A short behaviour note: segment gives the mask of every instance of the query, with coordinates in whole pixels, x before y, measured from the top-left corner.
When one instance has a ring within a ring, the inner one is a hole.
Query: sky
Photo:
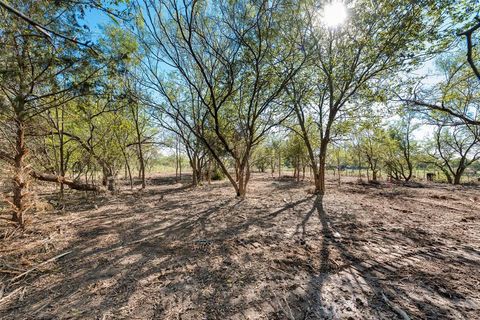
[[[89,10],[85,13],[85,17],[84,22],[90,29],[92,37],[95,38],[101,35],[102,31],[101,30],[101,26],[107,24],[111,21],[112,21],[110,17],[109,17],[104,13],[97,10]]]

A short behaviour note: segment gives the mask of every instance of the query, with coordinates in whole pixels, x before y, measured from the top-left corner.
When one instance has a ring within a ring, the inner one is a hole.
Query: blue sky
[[[87,25],[90,29],[91,35],[94,41],[102,34],[102,26],[112,22],[112,18],[108,16],[108,14],[99,10],[98,10],[91,9],[86,11],[85,16],[83,23]]]

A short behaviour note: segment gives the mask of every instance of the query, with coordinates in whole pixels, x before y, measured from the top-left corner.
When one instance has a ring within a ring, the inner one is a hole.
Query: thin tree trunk
[[[23,226],[24,222],[24,213],[26,209],[25,202],[26,190],[28,182],[27,181],[27,174],[25,164],[25,158],[28,151],[25,144],[25,130],[23,121],[17,118],[16,123],[17,130],[16,131],[16,148],[14,166],[13,189],[13,203],[15,207],[12,216],[12,220]]]
[[[341,183],[341,179],[340,162],[340,153],[341,152],[337,151],[337,163],[338,179],[338,183],[339,187]]]
[[[325,183],[326,160],[326,153],[328,141],[328,139],[324,137],[321,141],[320,150],[319,160],[318,175],[318,180],[316,183],[316,190],[315,190],[317,194],[324,195],[326,190]]]
[[[137,139],[138,149],[138,154],[140,170],[140,176],[142,185],[142,189],[145,189],[146,187],[145,167],[145,163],[144,159],[141,135],[138,122],[138,118],[135,122],[136,126]]]
[[[180,153],[179,154],[179,179],[181,182],[182,178],[182,163]]]
[[[300,161],[297,157],[297,164],[296,162],[297,166],[297,171],[296,169],[297,173],[297,182],[301,181],[300,180]]]
[[[281,178],[281,154],[282,153],[278,152],[278,177]]]
[[[58,108],[59,107],[55,108],[56,115],[57,127],[61,130],[56,130],[58,131],[59,147],[59,172],[60,176],[64,177],[65,176],[65,172],[64,145],[64,137],[63,133],[64,129],[64,113],[63,106],[62,104],[61,115],[60,117]],[[60,184],[60,190],[59,197],[60,203],[63,203],[64,199],[64,184],[62,181]]]
[[[212,162],[209,158],[207,166],[207,179],[209,186],[211,183],[211,162]]]
[[[130,188],[132,191],[133,187],[133,179],[130,166],[127,158],[125,158],[125,162],[126,170],[127,171],[130,184]]]
[[[178,169],[179,165],[178,156],[178,141],[176,141],[175,146],[175,179],[177,183],[178,181]]]

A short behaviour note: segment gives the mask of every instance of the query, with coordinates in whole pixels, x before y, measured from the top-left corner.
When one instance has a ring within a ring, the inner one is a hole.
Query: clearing
[[[267,174],[255,174],[249,188],[248,199],[236,199],[227,180],[192,189],[185,183],[177,183],[170,177],[153,177],[144,192],[122,190],[119,194],[86,199],[83,193],[72,193],[67,197],[70,201],[63,212],[36,214],[23,234],[3,225],[0,255],[0,319],[401,319],[406,316],[417,319],[477,319],[480,313],[480,187],[431,184],[405,186],[388,183],[377,185],[363,184],[350,177],[337,186],[333,179],[328,180],[328,194],[321,199],[309,193],[311,185],[286,178],[274,179]],[[41,265],[27,274],[21,274],[63,252],[68,254]]]

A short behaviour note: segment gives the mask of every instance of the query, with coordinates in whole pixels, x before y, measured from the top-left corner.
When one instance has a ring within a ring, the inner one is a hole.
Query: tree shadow
[[[473,270],[479,259],[468,260],[464,257],[468,250],[453,253],[439,248],[435,241],[425,242],[422,248],[392,247],[404,241],[405,234],[376,233],[379,239],[374,239],[380,252],[369,250],[370,243],[364,240],[360,242],[359,230],[354,226],[359,224],[349,215],[330,215],[324,204],[323,196],[319,195],[315,200],[312,210],[308,211],[301,224],[304,233],[307,224],[315,211],[322,226],[322,242],[319,256],[320,264],[310,282],[304,299],[309,301],[303,319],[324,319],[357,318],[360,314],[367,318],[378,318],[401,317],[394,308],[399,308],[414,318],[430,319],[443,318],[455,319],[460,318],[469,318],[470,313],[464,311],[474,309],[464,308],[471,303],[464,294],[458,291],[455,285],[446,277],[439,276],[434,270],[424,269],[423,260],[439,266],[458,264],[468,264]],[[336,257],[332,259],[333,251]],[[299,302],[291,301],[293,305]],[[463,308],[455,308],[459,305]]]
[[[61,250],[73,252],[55,263],[54,268],[33,272],[16,285],[28,287],[23,298],[6,302],[0,309],[0,318],[17,319],[132,319],[245,319],[263,317],[270,319],[302,319],[395,318],[395,312],[384,300],[382,294],[415,318],[470,318],[474,311],[467,312],[468,303],[466,295],[455,288],[455,284],[436,270],[422,268],[424,264],[462,266],[474,271],[480,260],[479,251],[472,247],[460,247],[454,254],[432,239],[416,247],[407,244],[429,235],[396,230],[381,231],[358,220],[353,213],[332,211],[322,196],[301,196],[284,204],[281,197],[275,199],[275,207],[264,207],[261,202],[271,198],[271,187],[255,201],[242,200],[223,194],[212,194],[212,188],[192,190],[176,184],[166,184],[139,197],[122,196],[101,212],[91,214],[78,222],[78,236]],[[452,311],[454,305],[462,306]]]
[[[182,306],[175,311],[185,316],[191,313],[191,318],[228,318],[242,311],[242,303],[263,308],[264,298],[247,299],[248,293],[257,280],[244,265],[253,261],[255,255],[243,252],[277,241],[277,236],[253,236],[247,232],[252,227],[268,231],[275,226],[273,219],[288,212],[297,205],[308,202],[308,198],[289,203],[273,211],[259,211],[257,215],[250,215],[246,218],[232,216],[225,219],[225,215],[240,208],[240,199],[225,196],[209,199],[198,196],[189,198],[183,186],[166,186],[160,190],[146,192],[137,203],[129,196],[115,200],[112,208],[106,208],[96,215],[87,217],[78,224],[79,229],[76,239],[62,250],[73,252],[56,262],[53,272],[33,272],[23,279],[21,283],[32,283],[21,300],[14,299],[3,306],[0,313],[10,319],[49,318],[129,318],[133,316],[129,310],[134,307],[144,313],[134,315],[141,318],[174,318],[168,305],[175,304]],[[152,206],[147,205],[153,199],[158,199],[161,194],[172,196]],[[152,300],[146,305],[143,296],[147,292],[152,292]],[[223,301],[221,308],[217,307],[219,300]],[[180,198],[186,203],[178,204]],[[271,295],[268,291],[262,295]]]

